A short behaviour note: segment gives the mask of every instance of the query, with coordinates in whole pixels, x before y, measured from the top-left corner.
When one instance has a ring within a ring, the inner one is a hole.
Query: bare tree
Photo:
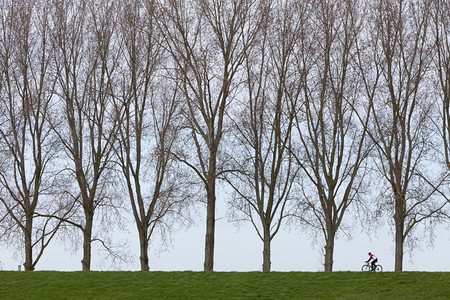
[[[140,263],[142,271],[149,271],[149,259],[148,254],[149,244],[154,233],[158,228],[163,231],[170,231],[169,217],[186,218],[188,213],[183,209],[189,194],[188,189],[181,182],[182,177],[177,172],[177,166],[171,153],[177,137],[177,128],[180,102],[178,82],[167,78],[163,66],[165,57],[161,44],[161,36],[154,23],[156,5],[153,1],[132,1],[122,2],[121,37],[124,47],[123,75],[121,89],[122,94],[118,98],[118,111],[122,113],[116,150],[119,165],[124,176],[133,214],[138,231],[140,244]]]
[[[62,126],[54,127],[72,165],[67,166],[76,182],[78,191],[71,193],[76,211],[64,222],[78,228],[83,233],[83,249],[82,270],[90,270],[92,242],[99,239],[94,233],[95,214],[102,209],[108,210],[107,215],[112,215],[116,206],[111,196],[114,184],[112,172],[111,160],[118,122],[113,100],[115,81],[115,73],[121,50],[119,40],[115,37],[117,16],[114,1],[72,1],[54,0],[53,5],[53,40],[56,50],[55,59],[57,66],[58,85],[57,94],[61,100]]]
[[[235,144],[229,149],[234,171],[227,173],[226,179],[235,192],[230,203],[235,214],[234,220],[251,222],[263,244],[263,261],[262,270],[268,273],[271,269],[271,242],[281,227],[283,220],[287,215],[293,185],[298,169],[295,165],[290,149],[295,109],[291,104],[289,93],[298,94],[298,78],[294,72],[293,53],[306,8],[295,1],[273,1],[267,2],[261,13],[264,20],[261,25],[261,30],[251,50],[246,53],[245,63],[247,76],[245,90],[249,94],[241,96],[242,100],[236,102],[236,117],[234,117]]]
[[[365,162],[370,149],[366,142],[366,129],[368,122],[368,114],[359,98],[357,70],[352,63],[356,50],[356,40],[362,25],[359,1],[337,1],[320,0],[312,2],[311,15],[305,35],[299,42],[300,51],[297,59],[298,72],[305,75],[302,79],[304,103],[297,113],[295,125],[300,148],[296,151],[296,161],[306,174],[302,181],[303,197],[299,204],[296,216],[304,222],[322,233],[324,240],[324,263],[325,271],[332,271],[335,240],[338,233],[343,231],[344,219],[353,203],[360,197],[362,183],[366,173]]]
[[[432,28],[434,36],[436,53],[435,58],[435,64],[437,72],[437,86],[438,94],[441,98],[442,116],[442,133],[444,149],[444,153],[447,167],[450,171],[450,42],[449,38],[450,32],[450,3],[447,1],[435,0],[432,7],[433,11],[433,24]]]
[[[434,223],[445,206],[440,189],[448,176],[447,172],[441,172],[435,160],[436,139],[431,124],[434,106],[429,92],[430,87],[426,76],[429,72],[432,57],[433,41],[429,38],[431,11],[431,2],[426,0],[420,1],[403,1],[381,0],[372,5],[370,23],[370,42],[366,43],[370,63],[362,63],[361,66],[367,97],[371,103],[371,119],[369,132],[377,150],[376,167],[386,180],[387,186],[379,203],[380,209],[392,214],[395,231],[395,271],[403,271],[403,258],[405,241],[414,242],[413,233],[419,224]]]
[[[204,270],[212,271],[214,262],[215,224],[216,202],[216,182],[221,170],[218,154],[224,133],[224,121],[226,111],[234,90],[237,84],[236,75],[240,69],[244,59],[244,55],[251,45],[260,17],[256,13],[258,1],[239,0],[235,1],[210,0],[180,1],[171,0],[161,3],[162,17],[160,24],[168,49],[172,55],[175,67],[179,72],[182,82],[182,88],[185,98],[185,104],[184,114],[187,121],[186,128],[190,136],[190,141],[186,146],[194,145],[193,150],[195,154],[192,158],[182,155],[178,155],[179,160],[185,162],[195,173],[200,179],[205,188],[207,202],[205,252]]]
[[[41,1],[3,1],[1,5],[0,22],[0,59],[2,68],[0,78],[0,153],[1,157],[0,174],[0,204],[6,215],[2,216],[0,225],[3,231],[0,236],[10,238],[4,241],[20,244],[25,256],[24,269],[30,271],[34,270],[45,249],[56,234],[61,222],[41,215],[56,215],[63,216],[64,203],[53,198],[53,180],[56,175],[54,167],[58,147],[49,122],[52,117],[53,94],[55,79],[51,66],[52,50],[49,39],[49,21],[47,17],[50,7]],[[17,239],[17,234],[22,235],[23,239]]]

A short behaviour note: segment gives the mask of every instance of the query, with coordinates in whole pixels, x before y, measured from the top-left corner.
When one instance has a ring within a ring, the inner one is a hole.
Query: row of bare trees
[[[24,250],[26,270],[33,270],[51,240],[57,236],[83,242],[82,270],[90,270],[92,245],[96,241],[113,256],[120,257],[114,248],[110,232],[128,210],[134,218],[139,238],[141,270],[149,270],[149,245],[155,233],[165,234],[171,230],[174,221],[189,223],[191,205],[199,199],[206,205],[205,270],[214,270],[214,255],[217,188],[222,182],[230,188],[229,203],[232,221],[251,222],[263,245],[263,271],[271,270],[271,241],[286,223],[318,232],[324,246],[324,268],[332,272],[334,245],[337,235],[348,232],[351,216],[392,220],[395,245],[395,271],[402,271],[404,245],[417,242],[413,234],[448,218],[450,162],[450,25],[449,4],[442,0],[379,0],[375,1],[289,0],[180,0],[51,0],[1,0],[0,31],[0,222],[2,242],[13,242]]]
[[[92,242],[100,242],[111,255],[117,255],[111,245],[108,230],[119,218],[123,204],[121,190],[128,193],[140,240],[142,270],[148,270],[148,243],[155,230],[165,231],[170,225],[168,216],[182,215],[188,194],[181,181],[182,177],[170,154],[178,131],[180,102],[178,83],[170,78],[176,72],[166,70],[167,55],[162,52],[162,38],[153,24],[154,3],[130,1],[118,5],[111,1],[2,1],[1,62],[1,147],[2,151],[1,190],[3,237],[19,242],[18,236],[24,236],[25,270],[33,270],[44,250],[59,228],[76,241],[82,240],[83,257],[81,262],[83,270],[90,270]]]

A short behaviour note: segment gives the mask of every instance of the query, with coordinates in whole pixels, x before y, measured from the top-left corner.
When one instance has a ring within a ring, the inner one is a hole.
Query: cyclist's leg
[[[375,265],[378,260],[379,259],[374,259],[376,260],[373,260],[371,264],[372,270],[373,271],[375,271],[376,265]]]

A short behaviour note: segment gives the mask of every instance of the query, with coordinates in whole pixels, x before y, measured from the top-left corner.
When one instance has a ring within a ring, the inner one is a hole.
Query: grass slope
[[[435,273],[415,272],[393,273],[389,272],[379,273],[345,272],[324,273],[288,272],[274,272],[270,273],[252,272],[245,273],[237,272],[56,272],[39,271],[35,272],[0,272],[0,299],[7,299],[450,299],[450,273]]]

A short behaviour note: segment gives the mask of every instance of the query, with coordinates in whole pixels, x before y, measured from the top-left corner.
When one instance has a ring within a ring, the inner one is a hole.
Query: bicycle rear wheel
[[[370,266],[366,264],[362,266],[361,271],[366,272],[371,270]]]
[[[381,265],[377,265],[375,269],[375,272],[382,272],[383,270],[382,266]]]

